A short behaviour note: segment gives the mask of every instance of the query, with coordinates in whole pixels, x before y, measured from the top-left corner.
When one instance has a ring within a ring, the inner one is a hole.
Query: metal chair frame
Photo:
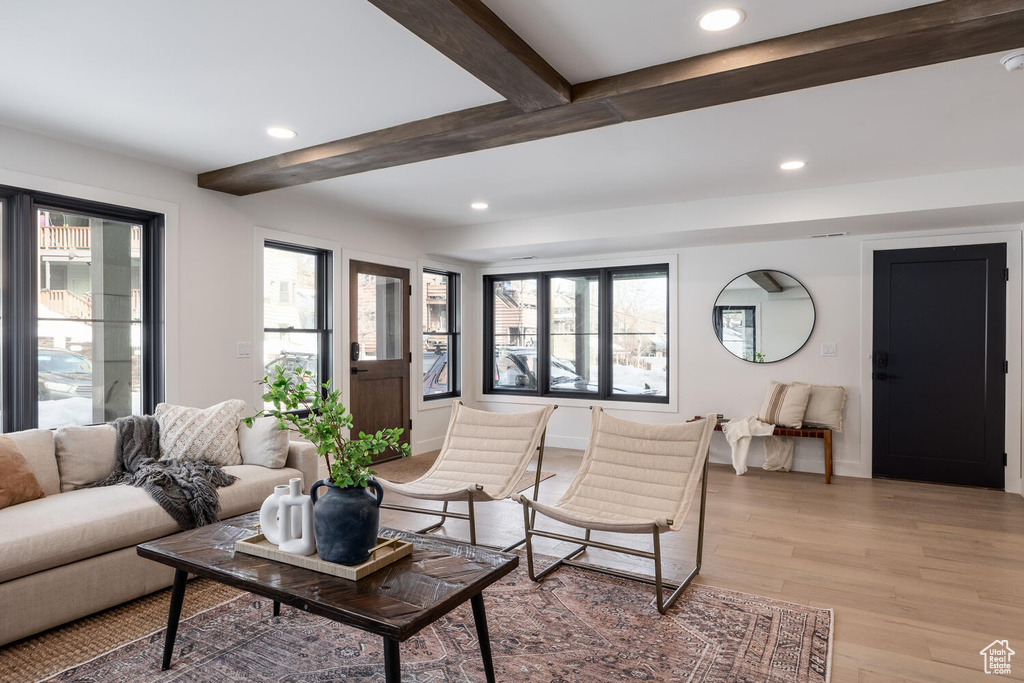
[[[585,529],[585,535],[583,539],[534,528],[536,511],[525,497],[520,500],[524,511],[524,522],[526,530],[525,544],[526,548],[528,571],[531,580],[540,581],[562,565],[573,566],[621,578],[639,581],[655,586],[657,610],[664,615],[699,573],[701,567],[706,511],[707,480],[709,467],[709,457],[705,455],[702,471],[697,545],[696,549],[695,566],[681,583],[672,583],[663,580],[660,532],[657,526],[652,526],[653,542],[653,552],[647,551],[591,540],[591,529]],[[637,574],[575,561],[576,557],[585,552],[588,547],[592,547],[654,560],[654,577]],[[539,572],[535,572],[532,543],[532,536],[579,544],[577,548],[558,559],[552,564]],[[672,591],[667,600],[663,599],[666,588]]]
[[[468,509],[466,513],[449,511],[448,506],[450,501],[444,501],[441,510],[383,503],[380,507],[399,511],[440,517],[440,521],[415,531],[415,533],[427,534],[437,530],[443,526],[447,518],[467,520],[469,524],[470,536],[469,544],[478,546],[475,521],[473,491],[469,491],[466,502]],[[533,491],[533,500],[537,500],[541,481],[546,434],[546,429],[541,437],[537,450],[537,467]],[[527,542],[527,536],[510,545],[503,547],[478,544],[482,546],[495,549],[505,552],[511,551]],[[530,517],[531,521],[535,519],[536,511]],[[477,485],[477,491],[483,488]]]

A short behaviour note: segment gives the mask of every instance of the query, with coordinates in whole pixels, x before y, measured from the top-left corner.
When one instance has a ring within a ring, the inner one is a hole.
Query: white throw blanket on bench
[[[794,442],[788,437],[780,437],[772,436],[775,426],[760,421],[755,417],[733,419],[722,425],[722,431],[732,449],[732,462],[737,475],[743,475],[747,470],[747,461],[750,444],[753,436],[764,436],[765,462],[763,466],[764,470],[776,470],[789,471],[793,466]]]

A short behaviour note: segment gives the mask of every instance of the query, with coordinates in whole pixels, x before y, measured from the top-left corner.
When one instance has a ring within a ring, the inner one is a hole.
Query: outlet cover
[[[821,357],[837,357],[837,343],[821,343]]]
[[[237,350],[236,357],[241,359],[248,358],[252,358],[252,346],[251,342],[237,342]]]

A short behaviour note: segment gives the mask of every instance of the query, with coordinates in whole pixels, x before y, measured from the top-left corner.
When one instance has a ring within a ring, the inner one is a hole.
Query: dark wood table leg
[[[825,483],[830,485],[831,481],[833,467],[832,456],[832,430],[829,429],[824,432],[824,449],[825,471]]]
[[[491,650],[487,623],[482,593],[478,593],[471,598],[471,601],[478,638],[485,671],[486,679],[487,683],[495,683],[495,676],[493,667]]]
[[[171,598],[162,664],[162,671],[170,668],[171,660],[187,582],[188,572],[180,569],[176,569],[172,589]]]
[[[384,642],[385,677],[386,683],[400,683],[401,679],[399,645],[399,641],[385,637]]]
[[[280,615],[280,609],[281,605],[279,601],[274,601],[273,604],[273,616],[275,617],[279,617]]]

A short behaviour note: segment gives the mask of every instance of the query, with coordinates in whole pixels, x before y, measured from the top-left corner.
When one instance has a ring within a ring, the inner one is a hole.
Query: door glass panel
[[[598,388],[598,354],[599,296],[597,275],[591,276],[551,277],[550,282],[550,322],[551,328],[550,389],[556,391],[575,391],[596,392]]]
[[[404,353],[402,341],[403,331],[402,306],[404,293],[401,279],[365,273],[358,273],[357,322],[357,341],[360,346],[359,361],[401,359]]]
[[[613,340],[612,393],[618,395],[667,396],[668,272],[614,275],[612,282],[613,318]]]
[[[39,303],[38,308],[38,427],[43,428],[108,422],[141,411],[141,225],[112,221],[50,210],[38,210]]]

